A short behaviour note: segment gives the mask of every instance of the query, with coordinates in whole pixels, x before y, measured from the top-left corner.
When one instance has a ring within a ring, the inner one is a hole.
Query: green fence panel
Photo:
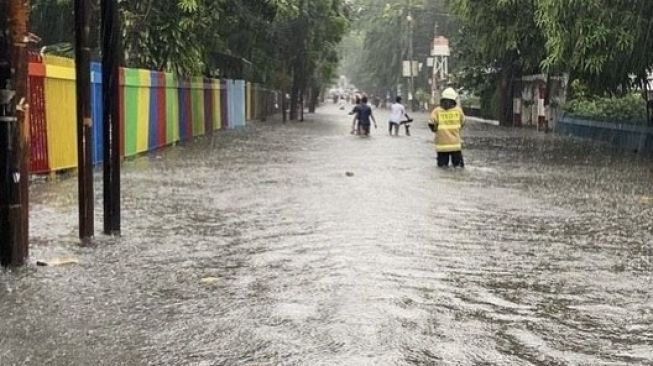
[[[167,119],[166,142],[169,144],[173,144],[179,141],[179,104],[178,85],[178,81],[174,74],[166,73],[165,77],[166,79],[166,113]]]
[[[135,69],[125,69],[125,99],[124,103],[125,113],[124,129],[125,139],[125,156],[134,156],[137,152],[138,117],[139,92],[140,78],[139,70]]]
[[[193,127],[193,136],[201,136],[205,134],[205,117],[204,94],[204,82],[203,78],[193,78],[191,84],[192,111]]]

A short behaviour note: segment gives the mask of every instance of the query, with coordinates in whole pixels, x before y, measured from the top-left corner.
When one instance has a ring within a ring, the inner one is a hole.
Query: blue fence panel
[[[234,83],[236,97],[235,100],[235,127],[244,127],[246,124],[246,82],[243,80],[236,80]]]
[[[93,125],[93,161],[94,165],[98,165],[102,163],[103,159],[103,104],[102,81],[102,67],[100,63],[95,63],[91,63],[91,109]]]
[[[187,81],[180,81],[179,90],[178,88],[179,96],[179,119],[180,141],[186,141],[192,138],[192,132],[190,132],[192,124],[190,120],[188,113],[190,111],[190,107],[188,101],[188,97],[189,89],[182,84]]]
[[[227,80],[226,84],[227,86],[227,93],[228,115],[228,127],[231,129],[235,128],[235,104],[234,102],[236,97],[235,94],[235,89],[233,80]]]
[[[560,134],[609,143],[614,146],[623,149],[645,153],[653,153],[653,128],[648,127],[644,121],[639,125],[588,120],[564,114],[556,126],[556,132]]]
[[[102,81],[102,68],[101,63],[93,62],[91,66],[91,111],[93,123],[92,135],[93,139],[93,149],[92,154],[94,166],[102,164],[103,158],[103,104]],[[238,128],[246,126],[246,82],[242,80],[223,80],[221,86],[226,93],[223,93],[224,103],[223,108],[223,117],[227,119],[226,128]],[[189,90],[180,86],[178,90],[179,100],[179,120],[180,136],[182,141],[192,138],[192,134],[189,134],[190,108],[188,104]],[[148,107],[150,111],[149,145],[151,149],[157,145],[157,124],[160,119],[158,115],[159,110],[156,106],[161,102],[158,98],[157,93],[153,92]],[[152,73],[152,82],[153,90],[162,86],[160,80],[154,78],[156,73]]]
[[[155,72],[151,72],[150,75],[152,88],[151,89],[150,97],[149,114],[149,126],[148,133],[149,131],[148,142],[148,149],[152,151],[158,147],[158,127],[159,117],[158,115],[159,111],[158,107],[159,101],[159,95],[158,90],[162,87],[159,76],[159,73]]]

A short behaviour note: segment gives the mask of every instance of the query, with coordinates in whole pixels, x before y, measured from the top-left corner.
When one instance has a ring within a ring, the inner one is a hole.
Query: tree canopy
[[[414,47],[413,59],[425,64],[433,37],[440,34],[452,40],[451,68],[463,78],[456,79],[467,87],[492,89],[499,85],[504,88],[521,75],[539,73],[568,74],[585,85],[595,94],[621,93],[642,84],[653,62],[653,9],[647,0],[291,0],[120,0],[126,66],[177,72],[181,75],[218,75],[224,71],[223,58],[240,61],[250,69],[249,78],[290,92],[293,117],[297,111],[294,106],[306,96],[314,102],[318,92],[340,72],[362,89],[378,95],[393,94],[400,85],[408,83],[401,75],[402,61],[408,59],[410,39]],[[72,0],[32,0],[32,31],[42,37],[45,45],[56,45],[55,50],[72,53]],[[421,71],[415,79],[415,92],[429,90],[428,73]],[[92,23],[94,41],[99,39],[99,21]]]
[[[126,66],[171,71],[184,75],[214,74],[221,66],[219,59],[239,60],[252,69],[250,78],[279,88],[294,89],[297,99],[312,90],[317,90],[333,78],[338,62],[337,46],[349,28],[349,8],[345,0],[121,0],[120,5]],[[43,38],[45,45],[59,45],[55,49],[71,52],[73,40],[73,13],[72,0],[32,0],[32,31]],[[98,21],[92,24],[96,42],[99,37],[99,14],[96,12]],[[100,12],[96,1],[95,11]]]
[[[455,45],[467,66],[471,68],[492,68],[501,70],[512,64],[517,64],[520,72],[529,73],[545,72],[552,73],[569,73],[573,80],[580,80],[590,86],[594,93],[612,93],[632,87],[631,75],[645,81],[647,72],[653,64],[653,8],[648,0],[538,0],[448,0],[452,10],[459,18],[463,26]]]
[[[394,95],[398,85],[407,83],[402,77],[402,61],[409,59],[409,41],[412,35],[413,51],[413,59],[424,64],[430,55],[430,46],[435,34],[450,37],[457,32],[457,21],[451,16],[444,0],[357,0],[352,3],[353,19],[352,33],[345,39],[340,49],[344,59],[340,71],[362,89],[382,95],[389,92]],[[428,89],[428,73],[424,72],[416,77],[416,89]]]

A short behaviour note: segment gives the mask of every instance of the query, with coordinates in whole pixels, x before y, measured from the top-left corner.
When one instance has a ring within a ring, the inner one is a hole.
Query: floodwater
[[[350,118],[328,106],[304,123],[259,122],[242,131],[229,131],[125,163],[123,174],[124,237],[117,239],[98,236],[90,246],[81,247],[76,239],[76,179],[32,185],[32,256],[28,268],[0,274],[0,365],[653,365],[653,228],[653,160],[582,142],[538,133],[471,123],[465,131],[467,170],[437,170],[427,125],[416,124],[412,137],[388,138],[384,121],[369,139],[349,135]],[[35,267],[34,261],[72,255],[81,263],[62,267]],[[100,180],[97,176],[97,226],[101,228]]]

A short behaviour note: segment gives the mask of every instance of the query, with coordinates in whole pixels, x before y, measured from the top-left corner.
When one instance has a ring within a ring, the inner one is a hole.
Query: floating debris
[[[640,198],[640,202],[644,204],[653,204],[653,196],[643,196]]]
[[[216,277],[205,277],[200,280],[200,283],[208,285],[217,283],[220,280]]]
[[[73,265],[78,264],[80,263],[78,259],[71,257],[62,257],[60,258],[55,258],[50,260],[44,261],[37,261],[37,266],[43,266],[56,267]]]

